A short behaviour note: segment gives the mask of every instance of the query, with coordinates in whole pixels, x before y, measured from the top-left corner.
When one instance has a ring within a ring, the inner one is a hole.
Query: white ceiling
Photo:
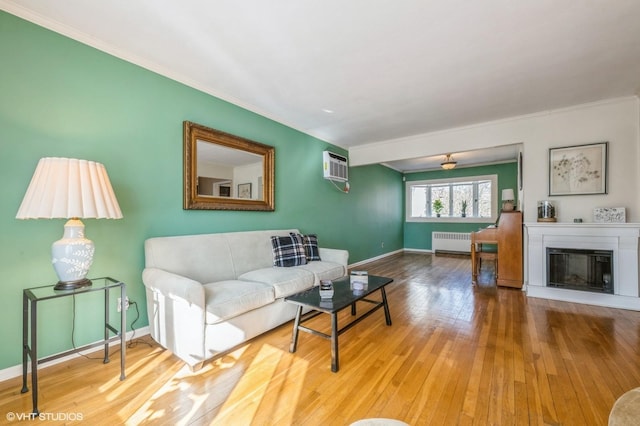
[[[521,150],[521,144],[514,144],[469,151],[452,153],[446,152],[451,155],[451,160],[456,162],[456,168],[511,162],[517,161],[518,155]],[[402,160],[391,161],[384,163],[384,165],[402,172],[411,172],[440,169],[443,162],[446,161],[446,154],[441,155],[415,158],[409,158]]]
[[[132,0],[87,1],[83,0],[0,0],[1,9],[339,146],[346,147],[387,140],[638,93],[640,89],[640,0],[521,0],[439,0],[240,0]]]

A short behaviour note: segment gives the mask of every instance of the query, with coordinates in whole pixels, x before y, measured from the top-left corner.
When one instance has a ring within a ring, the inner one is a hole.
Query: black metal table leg
[[[292,338],[289,351],[292,353],[296,352],[297,348],[298,336],[300,321],[303,307],[302,306],[298,306],[296,316],[294,322],[293,330],[292,334]]]
[[[383,301],[383,305],[385,314],[386,324],[391,327],[392,323],[390,312],[388,305],[385,289],[386,288],[382,287],[380,288],[381,292]]]
[[[332,357],[331,370],[333,372],[337,372],[339,369],[339,364],[338,341],[338,324],[337,313],[331,313],[331,359]]]
[[[32,412],[34,416],[39,415],[38,404],[37,367],[38,363],[37,356],[37,301],[31,301],[31,318],[30,320],[31,344],[30,352],[31,362],[32,390],[32,402],[33,408]]]
[[[109,289],[105,289],[104,296],[104,357],[103,362],[104,364],[109,363],[109,345],[108,341],[109,337],[109,329],[108,325],[110,324],[109,319]]]
[[[22,354],[22,359],[23,385],[20,393],[25,393],[29,391],[27,384],[27,373],[28,353],[29,349],[28,340],[28,324],[29,316],[28,301],[27,297],[25,293],[23,293],[23,334],[22,345],[23,349]]]

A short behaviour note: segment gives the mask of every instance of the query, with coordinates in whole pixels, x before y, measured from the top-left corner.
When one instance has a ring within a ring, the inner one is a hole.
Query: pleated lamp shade
[[[65,158],[42,158],[38,164],[17,214],[18,219],[62,218],[71,219],[65,224],[63,238],[53,243],[52,250],[52,262],[59,279],[56,290],[72,290],[92,284],[86,277],[92,262],[95,249],[93,242],[84,237],[84,224],[78,219],[85,218],[96,218],[119,219],[123,217],[105,168],[102,164],[91,161]]]
[[[508,200],[512,201],[515,200],[514,190],[512,189],[503,189],[502,192],[502,199],[503,201]]]
[[[38,164],[16,217],[20,219],[61,218],[96,218],[119,219],[123,217],[104,165],[92,161],[64,158],[42,158]]]

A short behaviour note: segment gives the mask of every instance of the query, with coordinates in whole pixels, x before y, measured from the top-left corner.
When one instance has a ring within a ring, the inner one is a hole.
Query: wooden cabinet
[[[518,211],[502,212],[498,224],[498,269],[497,284],[500,286],[522,288],[523,282],[523,233],[522,212]]]
[[[522,212],[518,211],[512,211],[508,212],[502,211],[496,227],[491,227],[472,234],[471,240],[473,245],[477,243],[485,243],[497,244],[497,285],[502,286],[518,288],[522,288],[523,282],[523,233]],[[472,246],[472,269],[474,270],[476,261]]]

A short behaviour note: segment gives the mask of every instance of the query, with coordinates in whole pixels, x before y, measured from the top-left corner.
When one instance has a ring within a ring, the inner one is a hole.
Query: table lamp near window
[[[502,192],[502,199],[503,203],[502,208],[503,211],[513,211],[515,208],[515,199],[514,190],[512,189],[503,189]]]
[[[38,164],[17,214],[18,219],[62,218],[69,219],[65,224],[63,237],[52,244],[52,262],[59,279],[55,287],[56,290],[72,290],[91,285],[91,281],[86,277],[93,260],[94,243],[84,237],[84,225],[80,219],[87,218],[96,218],[119,219],[123,217],[105,168],[102,164],[85,160],[62,158],[42,158]]]

